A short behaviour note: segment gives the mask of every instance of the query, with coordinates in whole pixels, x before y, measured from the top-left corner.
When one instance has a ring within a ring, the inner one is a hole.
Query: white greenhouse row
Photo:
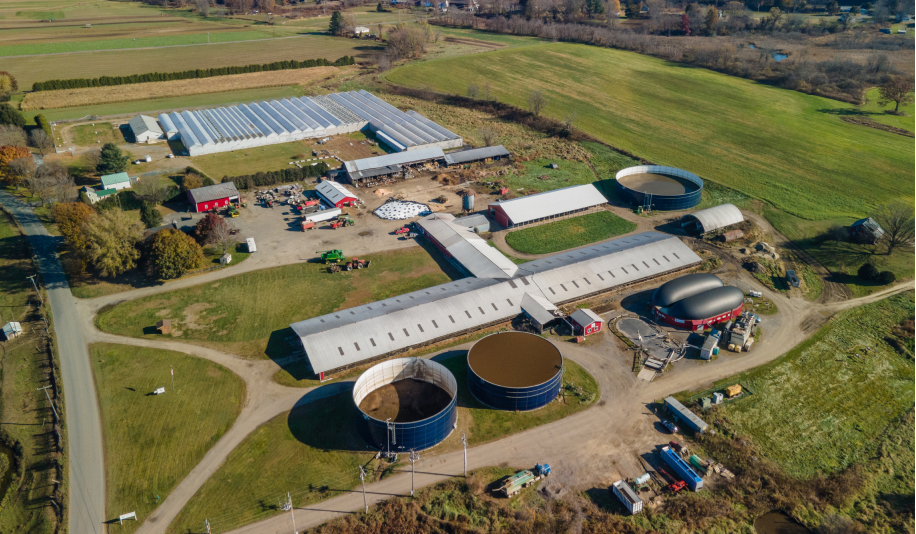
[[[235,150],[354,132],[368,127],[378,139],[397,151],[411,150],[431,146],[450,148],[462,146],[463,140],[455,134],[415,112],[403,112],[365,91],[283,99],[226,107],[160,114],[158,118],[166,137],[171,140],[180,139],[190,156]]]

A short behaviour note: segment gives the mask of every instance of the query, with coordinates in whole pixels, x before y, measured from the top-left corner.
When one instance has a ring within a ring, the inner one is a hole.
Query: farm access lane
[[[51,307],[62,375],[69,457],[69,533],[101,534],[104,530],[105,512],[105,479],[101,420],[87,346],[83,336],[84,329],[56,251],[59,244],[59,238],[51,236],[35,215],[32,208],[6,192],[0,191],[0,202],[12,213],[22,226],[35,254]]]
[[[770,295],[780,308],[782,328],[777,335],[769,336],[749,354],[734,358],[722,358],[708,365],[700,365],[678,370],[660,380],[649,383],[641,382],[629,371],[627,358],[609,357],[616,349],[570,346],[563,350],[598,379],[601,390],[601,402],[584,412],[501,440],[472,448],[468,452],[468,468],[472,469],[505,463],[522,466],[542,462],[550,463],[554,471],[546,483],[550,491],[557,492],[562,484],[577,489],[606,486],[618,478],[638,476],[644,471],[636,456],[652,450],[667,438],[655,430],[656,417],[646,407],[655,400],[686,389],[694,389],[772,361],[812,335],[817,329],[805,329],[799,319],[809,314],[832,309],[845,309],[874,302],[894,293],[914,289],[912,280],[863,298],[844,301],[828,308],[796,299],[791,300],[779,295]],[[296,526],[301,529],[313,527],[330,520],[363,509],[363,496],[358,489],[349,493],[295,511]],[[416,487],[432,484],[462,474],[463,458],[461,451],[419,460]],[[368,485],[366,498],[371,505],[392,497],[409,495],[410,475],[406,473]],[[291,530],[291,520],[285,513],[232,531],[232,534],[285,534]]]

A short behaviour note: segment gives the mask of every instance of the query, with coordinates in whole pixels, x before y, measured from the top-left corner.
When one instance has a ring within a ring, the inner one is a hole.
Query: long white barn
[[[409,348],[510,319],[522,313],[523,300],[545,300],[558,305],[699,264],[701,259],[677,237],[655,232],[645,232],[522,264],[510,278],[467,278],[302,321],[291,325],[305,352],[313,371],[319,375],[399,352]]]
[[[368,128],[381,141],[396,151],[405,151],[428,147],[455,148],[464,145],[461,137],[413,111],[403,112],[365,91],[359,91],[310,97],[291,98],[216,108],[160,114],[158,119],[169,139],[180,139],[190,156],[194,156],[349,133]]]

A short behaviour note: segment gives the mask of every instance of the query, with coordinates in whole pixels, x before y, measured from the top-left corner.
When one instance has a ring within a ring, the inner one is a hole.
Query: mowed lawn
[[[506,237],[506,242],[514,249],[520,252],[531,254],[543,254],[555,252],[585,245],[634,231],[637,225],[618,216],[608,211],[602,211],[581,216],[510,232]]]
[[[377,480],[389,464],[372,460],[375,453],[360,436],[358,427],[360,413],[352,401],[352,394],[349,391],[300,406],[267,422],[246,438],[188,503],[166,532],[177,534],[195,530],[207,517],[215,532],[223,532],[280,513],[276,505],[289,491],[296,507],[306,506],[349,491],[359,485],[358,466],[364,465],[369,476],[367,482]],[[533,412],[518,413],[493,410],[478,403],[466,388],[467,366],[466,351],[457,355],[441,361],[455,376],[459,389],[458,428],[442,443],[423,455],[461,449],[460,435],[463,431],[472,445],[494,440],[558,420],[593,405],[598,396],[598,385],[594,378],[578,365],[566,359],[564,380],[586,391],[586,398],[570,396]],[[404,469],[405,461],[397,469]]]
[[[750,434],[766,456],[778,462],[793,476],[809,478],[818,474],[832,474],[873,457],[881,435],[887,430],[887,426],[913,407],[914,383],[913,343],[911,337],[908,343],[909,356],[898,353],[885,340],[894,325],[914,316],[913,292],[906,292],[875,303],[843,312],[833,319],[817,334],[776,361],[738,376],[717,382],[718,388],[740,381],[752,390],[753,395],[723,406],[724,414],[740,433]]]
[[[682,168],[756,198],[771,202],[778,208],[807,219],[863,215],[876,204],[901,198],[912,204],[914,155],[911,138],[843,122],[839,116],[855,106],[629,52],[565,43],[550,43],[406,65],[385,75],[391,82],[415,87],[428,86],[438,91],[465,94],[468,84],[491,83],[499,100],[525,107],[530,90],[540,90],[548,100],[546,115],[559,119],[569,112],[576,112],[576,126],[603,141],[660,164]]]
[[[256,46],[252,43],[229,43],[167,48],[88,52],[75,55],[65,54],[3,59],[3,69],[16,75],[21,89],[30,90],[33,82],[53,79],[88,78],[103,76],[119,76],[152,72],[167,72],[266,63],[292,59],[301,60],[323,58],[333,61],[345,55],[355,56],[359,60],[367,60],[384,49],[366,41],[315,35],[304,35],[298,37],[273,40]]]
[[[418,247],[405,250],[371,255],[371,268],[331,275],[324,264],[306,263],[259,270],[200,285],[130,301],[105,310],[97,316],[97,324],[102,330],[120,335],[153,339],[174,339],[218,345],[245,357],[263,358],[269,342],[275,347],[285,347],[288,324],[343,309],[447,282],[449,277],[426,251]],[[165,318],[172,319],[173,333],[165,336],[155,333],[155,322]]]
[[[106,508],[113,516],[135,510],[139,520],[116,526],[119,533],[134,532],[146,518],[169,494],[233,424],[241,409],[245,394],[245,383],[227,369],[206,360],[171,351],[110,344],[92,344],[90,348],[95,381],[99,391],[99,402],[104,435],[107,488]],[[166,387],[166,393],[158,395],[150,394],[159,387]],[[174,391],[171,384],[170,368],[174,369]]]

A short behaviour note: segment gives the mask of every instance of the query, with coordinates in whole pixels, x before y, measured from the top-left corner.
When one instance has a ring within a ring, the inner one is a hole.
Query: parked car
[[[663,420],[662,423],[669,431],[673,434],[677,433],[679,430],[677,426],[673,423],[672,422],[667,420]]]

